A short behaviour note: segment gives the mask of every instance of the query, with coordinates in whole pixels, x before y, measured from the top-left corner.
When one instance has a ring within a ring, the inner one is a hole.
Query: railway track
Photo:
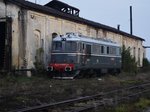
[[[50,112],[54,110],[57,112],[82,112],[92,110],[99,107],[107,105],[116,105],[121,102],[124,102],[132,100],[139,97],[144,94],[149,94],[150,92],[150,82],[139,85],[133,86],[127,88],[110,91],[104,93],[100,93],[95,95],[82,97],[74,99],[71,99],[59,102],[48,104],[44,104],[39,106],[31,107],[26,108],[13,111],[14,112]]]

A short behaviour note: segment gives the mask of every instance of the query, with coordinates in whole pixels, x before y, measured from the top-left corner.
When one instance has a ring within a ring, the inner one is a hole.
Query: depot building
[[[79,33],[86,36],[91,37],[109,39],[121,45],[121,46],[125,44],[126,48],[130,47],[132,56],[134,56],[140,68],[142,65],[143,57],[145,54],[145,50],[143,47],[143,43],[144,39],[140,37],[133,35],[127,33],[115,28],[99,23],[85,19],[79,16],[80,10],[77,8],[64,3],[57,0],[53,0],[43,6],[23,0],[1,0],[0,3],[0,70],[8,70],[25,68],[29,69],[34,67],[35,58],[37,57],[37,53],[41,52],[40,57],[46,67],[50,61],[51,55],[52,39],[54,35],[62,35],[68,32],[72,32]]]

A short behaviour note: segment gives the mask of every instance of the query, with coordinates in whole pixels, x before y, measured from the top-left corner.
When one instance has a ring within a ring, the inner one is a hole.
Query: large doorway
[[[6,31],[6,22],[0,22],[0,70],[4,69],[5,57],[5,45]]]
[[[0,71],[4,70],[5,71],[10,71],[11,69],[11,59],[12,55],[10,54],[12,54],[11,50],[12,52],[11,48],[12,38],[12,30],[11,32],[12,28],[12,19],[7,17],[8,18],[0,18]]]

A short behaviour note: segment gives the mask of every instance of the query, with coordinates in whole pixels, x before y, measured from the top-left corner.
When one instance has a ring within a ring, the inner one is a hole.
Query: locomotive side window
[[[82,48],[84,51],[85,47],[85,44],[83,42],[82,44]]]
[[[86,52],[87,54],[91,54],[91,45],[88,45],[87,43],[86,48]]]
[[[101,46],[101,54],[104,54],[104,46]]]
[[[53,50],[62,50],[62,42],[53,42]]]
[[[116,54],[116,50],[117,48],[116,47],[112,47],[112,52],[115,56]]]
[[[85,48],[86,50],[85,45],[85,43],[81,42],[83,43],[80,43],[80,51],[83,53],[85,53]]]
[[[96,54],[100,54],[100,46],[98,45],[94,45],[93,43],[92,53]]]
[[[116,49],[116,55],[120,55],[121,54],[121,50],[118,46]]]
[[[110,52],[110,49],[108,45],[107,47],[107,54],[111,53]]]
[[[82,49],[82,43],[79,42],[78,44],[79,48],[78,48],[81,53]]]
[[[110,49],[110,54],[115,55],[116,55],[116,47],[113,47],[113,45]]]

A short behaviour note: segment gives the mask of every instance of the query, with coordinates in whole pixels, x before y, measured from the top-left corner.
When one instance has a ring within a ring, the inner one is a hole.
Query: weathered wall
[[[0,1],[0,18],[5,17],[5,5],[3,1],[1,0]]]
[[[2,18],[7,16],[12,18],[12,64],[15,68],[19,68],[24,67],[30,68],[34,67],[34,65],[35,59],[37,55],[37,52],[41,47],[44,51],[40,58],[42,61],[43,59],[46,66],[49,63],[51,50],[52,37],[52,33],[63,34],[67,33],[68,32],[75,32],[80,33],[87,36],[98,38],[107,38],[112,40],[120,44],[121,45],[125,44],[124,45],[131,48],[131,53],[134,57],[135,55],[136,60],[140,62],[139,64],[141,67],[144,51],[142,44],[142,41],[131,38],[118,34],[101,29],[97,29],[93,27],[83,24],[81,24],[67,20],[44,14],[33,11],[28,10],[24,10],[19,7],[15,5],[9,4],[4,4],[1,0],[0,3],[0,18]]]
[[[82,24],[77,23],[63,19],[47,15],[39,13],[32,11],[28,11],[28,28],[27,34],[28,42],[27,51],[29,51],[27,57],[29,57],[28,62],[30,67],[34,65],[32,64],[35,60],[34,61],[35,56],[35,52],[37,48],[34,47],[37,41],[35,40],[34,31],[37,30],[42,34],[39,35],[41,35],[40,39],[43,39],[44,43],[44,47],[43,45],[44,51],[44,60],[46,64],[48,64],[50,59],[51,45],[52,37],[52,33],[63,34],[64,34],[67,32],[77,32],[91,37],[100,38],[107,38],[112,40],[118,43],[122,46],[123,44],[127,47],[130,47],[131,49],[131,53],[134,57],[135,55],[136,60],[140,62],[139,64],[140,66],[142,65],[143,53],[142,41],[131,38],[118,34],[101,29],[97,29],[93,27]],[[133,53],[133,49],[135,49],[134,52],[136,53]],[[138,55],[139,54],[141,55]]]
[[[12,37],[12,67],[15,68],[20,68],[25,66],[24,61],[25,55],[26,37],[25,39],[26,35],[26,22],[27,24],[26,16],[26,12],[25,10],[21,10],[20,7],[17,6],[12,4],[4,4],[1,0],[0,3],[0,8],[3,10],[0,10],[0,18],[3,18],[8,17],[12,18],[12,33],[11,31]]]

